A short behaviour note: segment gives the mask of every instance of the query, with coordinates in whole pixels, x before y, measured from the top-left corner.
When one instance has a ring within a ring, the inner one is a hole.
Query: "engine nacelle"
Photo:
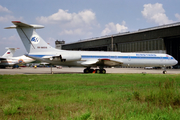
[[[72,54],[66,53],[68,54],[61,54],[58,56],[54,56],[51,58],[50,59],[50,60],[54,60],[57,61],[55,60],[59,61],[64,62],[68,61],[66,62],[72,61],[76,61],[81,60],[81,55],[79,54]]]
[[[67,62],[70,61],[76,61],[81,60],[81,55],[79,54],[62,54],[61,53],[60,58],[62,62],[67,61]]]

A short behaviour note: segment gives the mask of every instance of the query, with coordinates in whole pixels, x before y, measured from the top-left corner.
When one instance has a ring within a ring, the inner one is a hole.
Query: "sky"
[[[6,47],[12,47],[19,48],[13,56],[19,56],[27,53],[21,40],[16,30],[14,29],[3,29],[13,25],[10,21],[20,21],[29,24],[35,24],[42,25],[46,28],[36,30],[37,33],[48,43],[55,48],[55,40],[63,40],[67,43],[71,43],[87,39],[120,33],[130,31],[137,31],[138,29],[142,29],[151,27],[155,27],[160,25],[169,24],[173,23],[180,22],[180,0],[105,0],[43,0],[1,0],[0,3],[0,57],[6,52]]]

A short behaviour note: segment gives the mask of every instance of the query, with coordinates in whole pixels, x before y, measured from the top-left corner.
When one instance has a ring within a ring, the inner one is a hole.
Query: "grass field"
[[[128,120],[180,120],[180,75],[146,74],[76,74],[55,74],[53,75],[0,75],[0,119],[5,120],[46,120],[50,119],[61,120],[119,120],[123,119]]]

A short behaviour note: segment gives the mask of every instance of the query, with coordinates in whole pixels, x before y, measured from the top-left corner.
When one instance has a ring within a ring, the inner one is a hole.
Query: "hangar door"
[[[180,65],[180,35],[179,37],[173,38],[164,38],[164,41],[167,53],[168,54],[172,55],[177,61],[178,59],[178,65]]]

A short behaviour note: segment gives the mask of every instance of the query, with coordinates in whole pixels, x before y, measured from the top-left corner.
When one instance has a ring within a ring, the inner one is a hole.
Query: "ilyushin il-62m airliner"
[[[172,66],[177,64],[177,60],[174,59],[171,55],[165,54],[142,53],[128,53],[116,52],[84,51],[72,51],[55,49],[48,44],[36,33],[36,29],[44,28],[44,26],[40,25],[34,25],[23,23],[19,21],[11,21],[14,25],[10,27],[4,28],[7,29],[13,29],[13,28],[17,29],[17,31],[28,53],[28,54],[25,55],[39,61],[45,62],[56,65],[69,66],[79,66],[86,67],[86,69],[84,69],[84,73],[90,73],[94,72],[99,73],[106,73],[106,71],[103,67],[110,66],[121,66],[142,67],[164,67]],[[91,67],[97,67],[98,65],[99,69],[91,69]],[[164,70],[163,73],[166,73],[166,70]]]

